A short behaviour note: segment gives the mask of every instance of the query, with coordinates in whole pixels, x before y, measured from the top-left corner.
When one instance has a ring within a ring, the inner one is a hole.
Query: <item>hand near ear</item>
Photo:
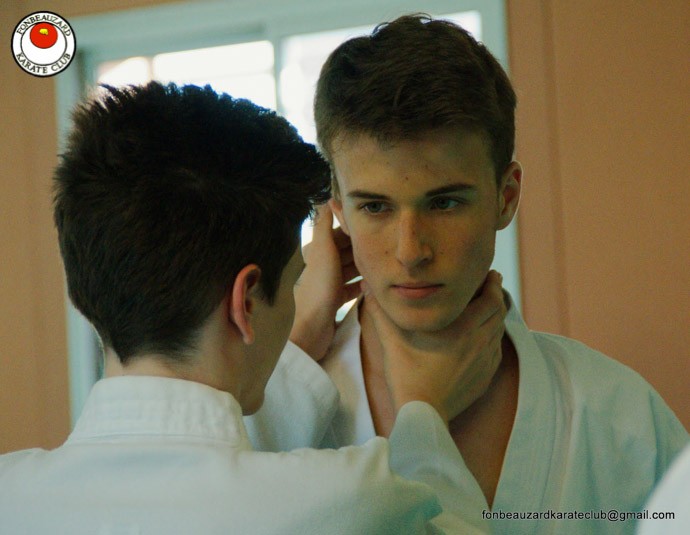
[[[386,378],[396,411],[409,401],[423,401],[432,405],[447,423],[461,413],[486,392],[501,362],[501,342],[504,331],[504,319],[507,313],[501,289],[501,276],[492,270],[487,277],[480,293],[468,305],[461,315],[444,335],[442,340],[429,343],[412,338],[396,326],[381,308],[372,294],[365,292],[367,305],[366,310],[371,317],[383,350]]]
[[[357,297],[360,292],[359,283],[348,283],[359,274],[354,264],[350,238],[339,228],[333,230],[333,214],[329,205],[324,205],[319,208],[313,231],[313,241],[303,248],[303,255],[306,266],[299,280],[295,286],[295,300],[296,306],[295,319],[289,339],[317,361],[324,357],[332,341],[335,331],[335,318],[337,310],[345,303]]]

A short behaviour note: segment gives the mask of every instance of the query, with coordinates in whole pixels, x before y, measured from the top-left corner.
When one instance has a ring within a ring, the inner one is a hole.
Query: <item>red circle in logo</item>
[[[54,25],[47,23],[39,23],[34,25],[30,32],[30,39],[33,45],[39,48],[44,49],[52,47],[56,42],[58,38],[58,32]]]

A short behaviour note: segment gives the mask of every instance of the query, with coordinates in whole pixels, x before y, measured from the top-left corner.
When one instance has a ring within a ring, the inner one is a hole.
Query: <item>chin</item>
[[[416,309],[402,309],[398,308],[393,310],[389,315],[392,321],[402,330],[416,332],[425,332],[429,333],[441,331],[450,325],[459,316],[459,312],[457,313],[435,309],[428,309],[424,310]]]

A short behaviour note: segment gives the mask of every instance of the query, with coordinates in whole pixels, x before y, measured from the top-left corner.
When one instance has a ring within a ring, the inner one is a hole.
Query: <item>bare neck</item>
[[[222,369],[216,362],[223,362],[219,359],[208,359],[196,356],[190,357],[189,362],[179,362],[173,359],[160,355],[152,354],[148,355],[138,355],[123,365],[116,353],[111,349],[106,349],[105,354],[104,377],[129,376],[147,376],[173,378],[192,381],[207,385],[219,390],[228,392],[240,401],[240,393],[236,379],[236,374],[230,373],[226,369]]]
[[[493,502],[516,413],[519,381],[519,367],[516,350],[508,336],[504,335],[502,343],[502,356],[501,363],[486,393],[450,423],[450,432],[467,466],[477,481],[489,505]],[[372,418],[377,435],[389,437],[395,421],[395,413],[385,378],[382,350],[373,325],[367,315],[360,312],[360,323],[361,327],[360,348],[364,380]]]

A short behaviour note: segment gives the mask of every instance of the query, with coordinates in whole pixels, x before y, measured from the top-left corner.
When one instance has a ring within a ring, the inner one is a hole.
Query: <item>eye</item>
[[[431,200],[431,209],[438,210],[450,210],[456,207],[461,204],[460,200],[449,197],[437,197]]]
[[[361,205],[360,209],[370,214],[378,214],[386,211],[387,207],[385,203],[380,201],[371,201],[373,202],[368,202]]]

